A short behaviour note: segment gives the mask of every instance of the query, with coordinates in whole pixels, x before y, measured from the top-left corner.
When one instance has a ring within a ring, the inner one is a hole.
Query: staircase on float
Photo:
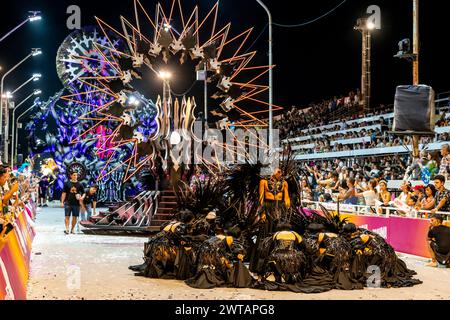
[[[154,232],[159,232],[161,225],[169,221],[171,221],[174,215],[176,206],[177,206],[176,195],[173,190],[165,190],[160,193],[159,197],[158,206],[157,210],[152,219],[150,227],[150,230]]]

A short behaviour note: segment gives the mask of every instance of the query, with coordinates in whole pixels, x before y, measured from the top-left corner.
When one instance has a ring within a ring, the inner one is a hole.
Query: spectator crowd
[[[450,145],[443,145],[440,154],[440,159],[436,160],[438,155],[422,152],[420,158],[411,160],[409,156],[396,155],[387,157],[371,157],[359,159],[353,159],[352,163],[338,159],[319,161],[314,161],[300,164],[302,171],[302,200],[325,202],[339,202],[345,204],[370,206],[373,213],[385,213],[384,208],[397,208],[392,213],[416,216],[420,215],[419,211],[423,210],[430,211],[424,214],[439,212],[450,212],[450,192],[445,187],[445,183],[450,177]],[[403,181],[399,190],[388,190],[388,184],[389,180],[399,180]],[[413,187],[410,181],[421,179],[423,183]],[[423,175],[423,170],[429,173],[426,180]]]

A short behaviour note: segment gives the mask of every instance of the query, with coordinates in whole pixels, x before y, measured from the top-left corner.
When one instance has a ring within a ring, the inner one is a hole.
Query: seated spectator
[[[436,202],[435,201],[436,189],[434,185],[429,184],[429,185],[426,186],[425,191],[425,196],[422,200],[420,209],[423,210],[432,210],[435,206]]]
[[[410,196],[407,201],[407,205],[408,205],[410,209],[407,213],[408,214],[413,217],[417,215],[418,205],[420,204],[418,196],[414,195],[410,195]]]
[[[356,195],[356,191],[354,187],[355,181],[355,179],[351,178],[347,178],[346,181],[347,188],[343,194],[338,196],[338,200],[343,201],[344,204],[357,205],[358,203],[358,198]]]
[[[410,196],[411,188],[411,183],[408,181],[404,181],[400,188],[401,188],[402,192],[398,198],[401,201],[406,204],[407,204]]]
[[[429,249],[432,259],[431,263],[426,265],[432,267],[437,267],[438,263],[446,266],[450,266],[450,228],[443,225],[443,217],[440,215],[432,215],[430,222],[430,228],[428,233]]]

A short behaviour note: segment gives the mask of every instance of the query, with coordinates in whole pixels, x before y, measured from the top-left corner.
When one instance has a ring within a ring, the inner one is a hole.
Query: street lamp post
[[[16,130],[15,133],[16,138],[18,135],[18,130],[19,126],[18,126],[20,118],[24,116],[24,115],[30,111],[40,103],[36,102],[33,105],[19,115],[15,121]],[[15,142],[15,147],[14,147],[17,153],[18,143],[18,139],[16,139]]]
[[[0,87],[0,126],[3,126],[3,111],[4,105],[3,101],[4,91],[4,82],[5,78],[23,63],[30,58],[30,57],[35,56],[42,54],[42,53],[41,49],[37,48],[33,48],[30,54],[28,55],[2,76]],[[8,117],[9,115],[8,110],[8,106],[6,106],[5,111],[5,118],[4,133],[5,146],[7,145],[8,133]],[[8,161],[7,148],[6,146],[4,157],[5,162],[7,162]],[[1,129],[0,130],[0,134],[2,134]]]
[[[271,151],[273,147],[273,25],[272,16],[270,11],[266,5],[260,0],[256,0],[265,10],[267,13],[269,21],[269,151]]]
[[[31,48],[31,53],[28,55],[17,64],[9,70],[3,75],[0,87],[0,95],[1,93],[0,100],[0,105],[3,109],[3,87],[5,80],[6,77],[16,69],[23,63],[29,59],[29,58],[42,54],[42,53],[41,49],[37,48],[33,48],[32,50]],[[0,112],[0,124],[3,123],[3,112]],[[0,134],[2,133],[0,129]]]
[[[0,37],[0,42],[1,42],[14,32],[24,25],[28,22],[32,22],[37,21],[42,19],[40,13],[40,11],[30,11],[30,16],[25,20],[18,25],[6,34],[1,38]]]
[[[17,139],[16,130],[15,125],[16,127],[15,116],[15,111],[22,105],[32,97],[35,96],[42,94],[41,90],[36,90],[33,92],[23,100],[17,105],[14,108],[12,114],[12,133],[11,150],[11,154],[10,165],[12,170],[13,168],[15,156],[14,148],[17,143],[15,145],[15,139]],[[6,148],[7,150],[7,146],[6,144]]]

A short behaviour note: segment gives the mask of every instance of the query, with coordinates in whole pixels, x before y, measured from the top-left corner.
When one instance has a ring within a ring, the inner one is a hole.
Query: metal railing
[[[394,216],[421,219],[431,214],[431,211],[427,210],[411,210],[411,214],[400,214],[399,211],[402,212],[402,210],[396,207],[373,206],[361,205],[351,205],[339,203],[329,202],[319,202],[315,201],[303,200],[302,204],[306,206],[316,210],[320,210],[320,205],[326,209],[331,211],[335,211],[339,210],[341,212],[359,215],[371,216],[388,217],[392,215]],[[439,212],[441,211],[435,213],[446,216],[447,220],[450,220],[450,212]]]

